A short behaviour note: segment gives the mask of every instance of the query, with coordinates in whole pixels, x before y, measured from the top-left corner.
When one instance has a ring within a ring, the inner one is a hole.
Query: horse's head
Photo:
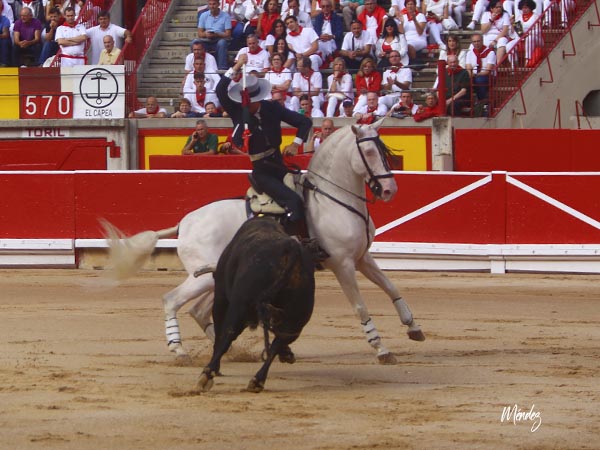
[[[351,160],[352,167],[355,172],[364,176],[365,180],[371,191],[375,196],[387,202],[393,199],[397,191],[397,186],[393,175],[389,166],[388,159],[391,156],[387,148],[380,139],[377,131],[385,119],[382,119],[370,125],[357,126],[353,125],[351,128],[356,137],[356,142],[357,152],[353,152]]]

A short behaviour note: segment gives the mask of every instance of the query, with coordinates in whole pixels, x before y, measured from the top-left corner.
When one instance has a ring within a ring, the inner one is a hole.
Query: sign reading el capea
[[[73,92],[73,119],[119,119],[125,117],[125,74],[123,65],[105,65],[103,66],[75,66],[61,69],[61,87],[63,92]]]

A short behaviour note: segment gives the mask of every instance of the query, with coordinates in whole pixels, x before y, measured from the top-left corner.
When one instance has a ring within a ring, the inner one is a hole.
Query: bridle
[[[362,160],[369,175],[369,179],[367,180],[367,184],[372,193],[377,197],[381,196],[383,188],[379,180],[386,178],[393,178],[386,156],[387,149],[379,137],[380,136],[372,136],[374,137],[356,138],[357,147]],[[373,141],[377,148],[385,169],[386,173],[382,175],[375,175],[367,162],[360,144],[360,143],[369,141]]]
[[[378,136],[360,138],[356,137],[356,145],[362,160],[367,170],[369,177],[366,182],[373,194],[377,197],[381,195],[383,188],[379,180],[385,178],[393,178],[386,156],[387,150],[385,146]],[[369,213],[368,208],[366,215],[352,206],[343,202],[314,184],[304,176],[303,184],[304,188],[321,194],[360,217],[365,224],[367,243],[367,250],[371,244],[369,234]],[[386,173],[382,175],[375,175],[367,162],[360,144],[367,141],[374,141],[377,148],[385,169]],[[350,191],[326,178],[310,169],[306,171],[331,184],[341,190],[366,203],[369,201],[367,198]]]

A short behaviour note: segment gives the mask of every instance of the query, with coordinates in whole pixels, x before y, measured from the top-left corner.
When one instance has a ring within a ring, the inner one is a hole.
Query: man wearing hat
[[[301,197],[282,183],[288,170],[284,164],[280,147],[282,141],[281,121],[298,129],[294,141],[283,150],[283,154],[296,154],[300,145],[307,140],[312,124],[311,119],[283,107],[280,103],[266,100],[272,90],[268,80],[248,74],[245,79],[250,104],[240,106],[244,95],[242,81],[228,89],[231,82],[240,72],[246,59],[240,58],[231,69],[226,72],[216,88],[216,92],[223,108],[231,117],[234,127],[232,138],[235,145],[242,148],[245,124],[248,124],[249,135],[248,151],[253,167],[252,176],[263,190],[288,211],[288,222],[285,226],[288,233],[303,238],[308,237],[304,215],[304,210]]]

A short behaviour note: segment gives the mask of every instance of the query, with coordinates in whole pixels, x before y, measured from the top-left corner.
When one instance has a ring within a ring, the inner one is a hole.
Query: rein
[[[368,186],[375,196],[380,196],[382,189],[379,179],[388,178],[393,177],[385,156],[385,146],[378,136],[356,139],[356,144],[360,155],[369,175],[367,182]],[[304,176],[303,185],[304,188],[321,194],[353,213],[359,216],[365,224],[365,229],[367,240],[367,250],[371,243],[369,235],[369,213],[367,208],[367,216],[352,206],[345,203],[335,197],[317,186]],[[383,163],[387,173],[383,175],[375,175],[367,162],[359,143],[373,141],[378,149]],[[312,174],[331,184],[341,190],[366,203],[374,203],[376,200],[370,201],[366,198],[344,188],[310,169],[306,172]]]

